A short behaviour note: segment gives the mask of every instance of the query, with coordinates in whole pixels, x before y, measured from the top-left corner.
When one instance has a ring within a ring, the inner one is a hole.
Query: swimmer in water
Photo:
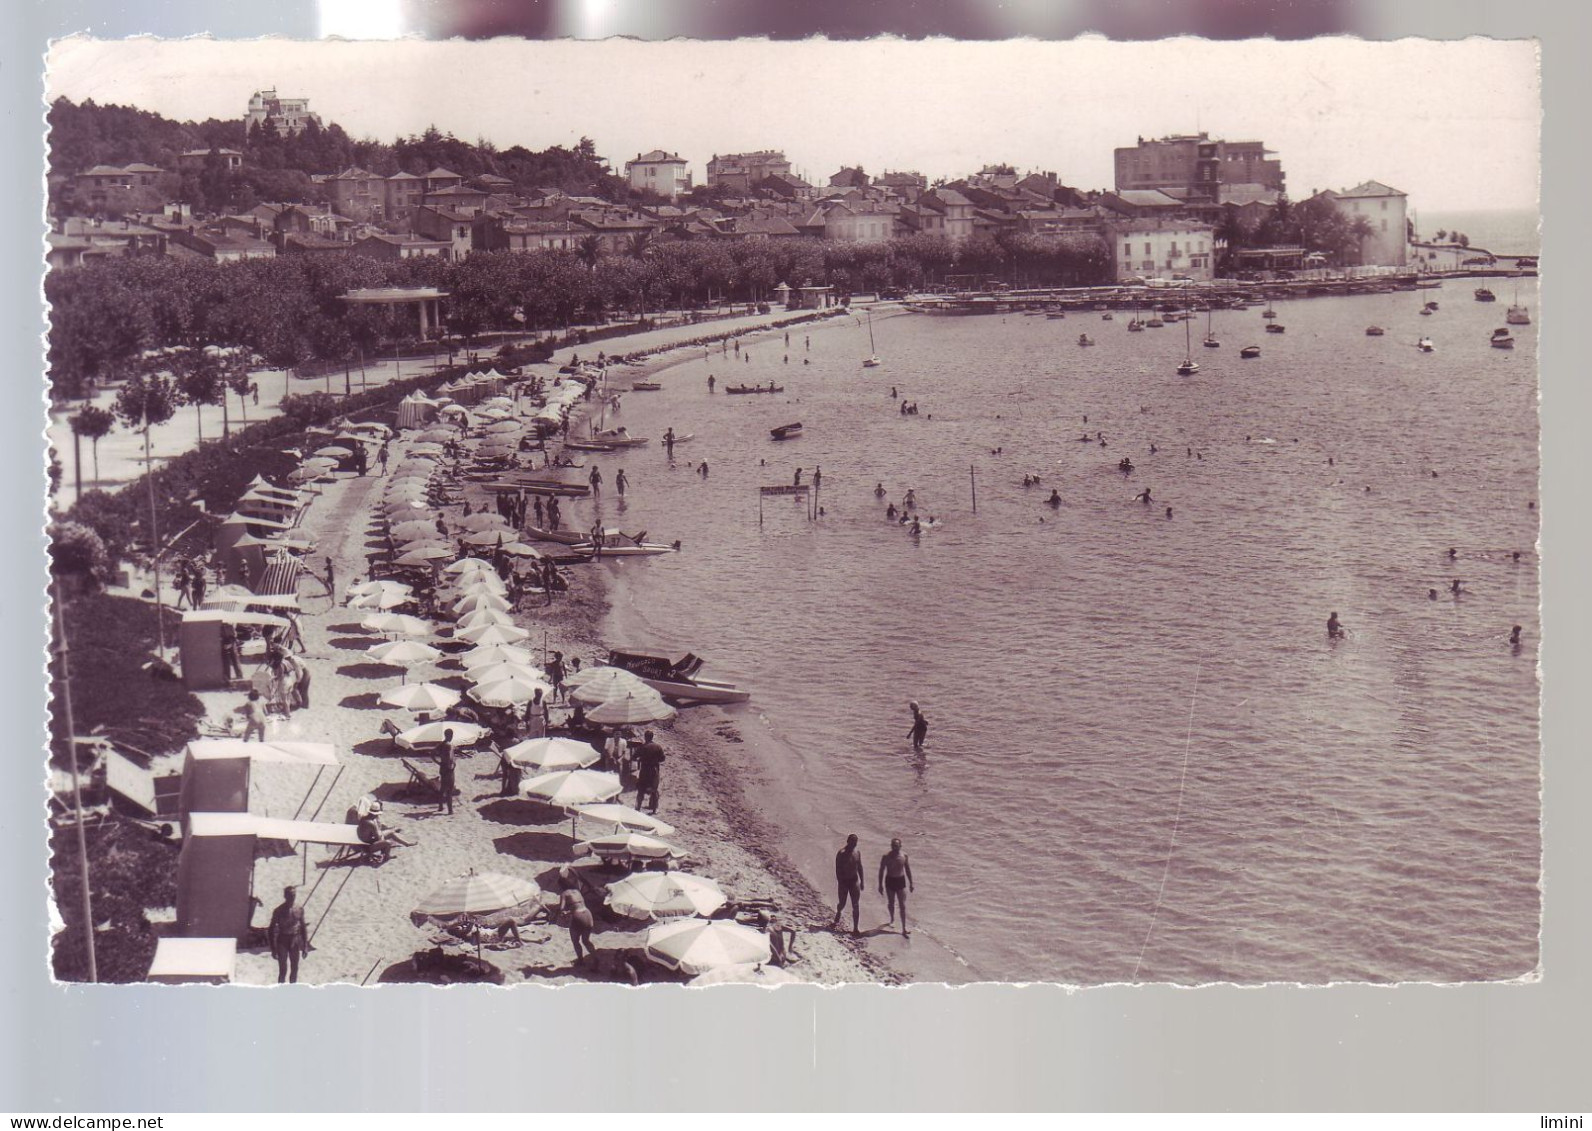
[[[1460,595],[1464,592],[1460,579],[1454,579],[1450,586],[1450,593],[1456,597]]]
[[[1512,555],[1512,559],[1514,563],[1519,563],[1521,559],[1521,553],[1518,551],[1514,551]]]
[[[1158,453],[1158,447],[1152,442],[1149,447],[1150,454],[1154,454]]]
[[[1327,632],[1329,639],[1341,639],[1346,635],[1346,631],[1339,621],[1338,612],[1332,611],[1327,622]]]
[[[1522,644],[1521,640],[1522,626],[1517,624],[1513,626],[1510,636],[1509,641],[1513,648],[1518,651]]]
[[[1151,491],[1147,486],[1140,494],[1136,496],[1136,500],[1148,506],[1152,502]]]
[[[896,519],[898,513],[895,504],[891,503],[887,508],[886,514],[887,520],[892,520]]]
[[[1450,560],[1457,560],[1457,553],[1456,549],[1451,547],[1447,552],[1447,558]]]
[[[1057,509],[1062,504],[1062,500],[1057,490],[1053,489],[1050,496],[1046,499],[1045,504]]]
[[[1434,588],[1429,588],[1428,593],[1429,600],[1436,601],[1438,597],[1438,591]]]
[[[1173,518],[1173,508],[1167,507],[1165,511],[1165,517],[1169,520]]]
[[[881,482],[876,485],[874,494],[877,499],[885,496],[886,491]]]

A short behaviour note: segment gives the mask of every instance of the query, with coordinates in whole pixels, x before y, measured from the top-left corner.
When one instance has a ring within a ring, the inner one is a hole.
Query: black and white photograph
[[[59,39],[45,58],[50,733],[46,766],[53,933],[40,955],[55,981],[491,987],[1047,983],[1072,987],[1532,983],[1543,977],[1539,393],[1541,95],[1533,40],[640,42],[119,40]]]

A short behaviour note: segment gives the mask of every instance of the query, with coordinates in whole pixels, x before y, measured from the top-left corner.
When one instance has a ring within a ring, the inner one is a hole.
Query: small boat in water
[[[1102,315],[1102,321],[1113,321],[1114,317],[1112,313],[1108,311]]]
[[[732,395],[773,394],[784,392],[784,387],[772,384],[768,386],[748,386],[744,385],[728,386],[724,389],[726,393]]]
[[[777,427],[770,430],[771,438],[777,441],[786,440],[798,437],[802,434],[802,424],[798,422]]]
[[[593,433],[589,440],[593,442],[605,444],[615,448],[627,448],[644,446],[650,442],[648,438],[631,436],[623,426],[618,428],[601,430]]]
[[[1157,317],[1153,317],[1144,323],[1145,326],[1151,328],[1162,328],[1165,324],[1161,318]]]
[[[660,391],[663,387],[661,382],[643,380],[632,382],[631,391]]]
[[[589,531],[581,545],[591,545],[595,557],[652,556],[675,552],[679,549],[678,543],[672,545],[646,542],[644,531],[633,535],[614,529],[603,529],[597,532],[598,537],[595,541]]]
[[[1261,352],[1259,346],[1255,345],[1252,345],[1241,348],[1239,356],[1244,359],[1251,359],[1258,358]]]
[[[1219,340],[1214,336],[1212,320],[1213,316],[1213,311],[1207,307],[1207,333],[1202,343],[1205,348],[1219,348],[1220,344]]]
[[[1504,349],[1513,349],[1515,344],[1511,332],[1506,328],[1499,328],[1494,331],[1490,340],[1490,344],[1493,348]]]
[[[612,649],[608,659],[609,665],[632,673],[667,699],[686,702],[736,703],[749,701],[750,693],[726,682],[703,678],[698,674],[705,663],[702,659],[689,653],[679,657],[630,650]]]
[[[1182,376],[1189,376],[1198,373],[1200,366],[1192,360],[1190,330],[1189,323],[1185,319],[1185,358],[1182,363],[1177,366],[1177,373]],[[1131,463],[1126,465],[1131,469]]]
[[[1434,351],[1434,344],[1429,337],[1421,337],[1415,347],[1420,351],[1429,353]]]
[[[1077,343],[1080,346],[1092,346],[1096,343],[1086,334],[1080,334]]]
[[[1373,325],[1366,328],[1365,332],[1366,336],[1383,336],[1385,332],[1382,327]]]
[[[1064,311],[1058,310],[1054,310],[1046,312],[1045,317],[1048,319],[1065,319],[1066,315]]]
[[[1127,325],[1126,329],[1130,332],[1142,332],[1144,328],[1143,323],[1135,316]]]
[[[1484,287],[1475,289],[1474,296],[1475,300],[1479,302],[1492,302],[1496,301],[1496,295],[1490,290]]]
[[[1268,323],[1264,330],[1268,333],[1277,334],[1283,333],[1287,330],[1283,324],[1277,323]]]
[[[1514,300],[1508,309],[1506,316],[1506,322],[1511,325],[1530,325],[1531,321],[1526,307],[1519,304],[1518,297],[1518,287],[1516,289]]]
[[[866,368],[880,367],[883,362],[877,354],[872,326],[871,309],[868,313],[868,327],[870,342],[870,356],[863,361],[862,365]]]

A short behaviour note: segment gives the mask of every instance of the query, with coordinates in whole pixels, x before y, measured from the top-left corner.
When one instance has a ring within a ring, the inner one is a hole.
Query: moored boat
[[[612,649],[608,661],[610,665],[631,672],[667,699],[690,702],[723,703],[736,703],[749,701],[750,692],[723,681],[703,678],[698,674],[705,661],[690,653],[677,657],[630,650]]]
[[[1386,333],[1382,327],[1373,325],[1366,328],[1365,332],[1366,336],[1382,336]]]
[[[609,528],[586,533],[583,545],[590,545],[596,558],[632,556],[650,556],[676,552],[679,548],[679,544],[654,543],[645,541],[645,531],[632,535],[616,529]]]
[[[1490,340],[1490,344],[1493,348],[1504,349],[1513,349],[1515,344],[1511,332],[1506,328],[1499,328],[1494,331]]]
[[[1511,325],[1530,325],[1531,321],[1527,308],[1519,304],[1518,295],[1518,288],[1516,288],[1514,299],[1508,309],[1506,316],[1506,322]]]
[[[777,441],[795,438],[802,434],[802,424],[798,422],[773,428],[770,432],[772,438]]]
[[[1081,334],[1076,342],[1080,346],[1092,346],[1096,343],[1086,334]]]
[[[1286,327],[1282,324],[1273,322],[1268,324],[1265,328],[1266,333],[1278,334],[1286,332]]]
[[[1496,301],[1496,296],[1492,291],[1484,287],[1475,289],[1474,294],[1475,300],[1479,302],[1492,302]]]
[[[1244,359],[1252,359],[1260,357],[1260,347],[1256,345],[1243,347],[1240,351],[1239,356]]]
[[[631,387],[631,391],[660,391],[663,387],[661,382],[644,380],[633,382]]]
[[[1433,341],[1428,337],[1422,337],[1417,341],[1416,348],[1422,352],[1433,352],[1435,347]]]
[[[617,448],[626,448],[643,446],[649,443],[649,438],[631,436],[623,426],[615,429],[607,429],[594,432],[590,439],[595,442],[607,444]]]
[[[784,392],[784,387],[772,384],[768,386],[750,386],[744,385],[726,386],[725,393],[732,395],[743,395],[780,393]]]

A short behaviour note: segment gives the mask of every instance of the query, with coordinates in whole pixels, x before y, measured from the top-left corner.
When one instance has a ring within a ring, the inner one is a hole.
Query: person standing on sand
[[[661,767],[666,758],[663,748],[656,742],[652,729],[644,732],[642,744],[636,750],[636,760],[638,765],[636,809],[641,809],[644,796],[650,799],[649,813],[657,813],[661,777]]]
[[[917,702],[913,701],[909,703],[913,721],[909,736],[913,744],[914,750],[922,751],[928,728],[928,723]]]
[[[296,887],[286,886],[283,892],[283,901],[272,913],[267,930],[267,939],[270,951],[277,961],[279,970],[278,985],[286,982],[297,983],[300,959],[309,952],[309,944],[304,909],[296,904]]]
[[[897,902],[900,910],[903,938],[910,938],[907,916],[907,892],[915,889],[908,855],[901,851],[903,842],[898,838],[892,840],[890,852],[881,857],[878,875],[878,892],[885,896],[890,914],[890,923],[894,924]]]
[[[564,683],[566,672],[562,651],[554,651],[551,658],[546,667],[548,676],[553,688],[553,697],[555,701],[562,697]]]
[[[439,783],[440,795],[438,805],[438,812],[446,811],[449,815],[453,815],[453,798],[455,790],[455,768],[454,731],[450,728],[444,731],[443,738],[438,751]]]
[[[260,692],[256,689],[250,689],[246,703],[238,710],[245,722],[243,739],[246,743],[252,736],[264,743],[266,737],[266,728],[267,714],[266,705],[261,699]]]
[[[853,935],[860,935],[860,898],[865,886],[865,867],[858,845],[859,839],[857,834],[849,834],[843,848],[836,853],[835,870],[839,899],[831,929],[838,928],[843,912],[849,900],[852,909]]]
[[[591,934],[594,927],[594,920],[582,894],[579,890],[572,886],[562,890],[559,901],[559,913],[566,915],[571,944],[574,951],[574,960],[577,964],[587,955],[595,955],[596,951],[591,941]]]

